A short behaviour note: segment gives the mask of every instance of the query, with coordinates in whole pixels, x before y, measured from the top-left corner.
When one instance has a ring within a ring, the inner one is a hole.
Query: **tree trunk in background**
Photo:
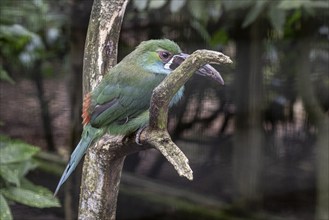
[[[32,78],[36,88],[37,94],[38,99],[40,107],[41,119],[42,120],[44,137],[46,141],[47,145],[47,150],[53,152],[55,151],[55,146],[52,131],[52,121],[49,110],[48,103],[48,102],[45,96],[44,91],[43,78],[41,70],[41,63],[39,60],[35,65],[33,72],[33,78]]]
[[[323,219],[329,219],[329,187],[328,189],[329,183],[329,170],[328,166],[329,156],[329,149],[328,145],[329,141],[328,139],[329,127],[328,115],[322,114],[324,116],[318,125],[318,131],[319,129],[316,146],[317,150],[316,154],[317,156],[317,184],[317,194],[316,215],[316,219],[320,220]]]
[[[328,115],[322,110],[319,102],[314,92],[311,77],[311,70],[310,55],[312,38],[305,36],[298,40],[296,51],[298,55],[295,63],[296,69],[295,75],[296,79],[296,90],[301,97],[306,111],[311,124],[315,125],[318,128],[316,146],[316,166],[317,170],[316,181],[317,194],[316,215],[316,219],[320,220],[329,219],[329,209],[328,211],[329,203],[329,170],[328,166],[329,156],[328,138],[329,128]]]
[[[262,193],[260,187],[260,180],[262,168],[262,146],[263,140],[261,127],[262,95],[263,86],[262,65],[262,40],[259,22],[255,21],[250,28],[241,30],[242,35],[237,40],[237,62],[235,82],[236,96],[236,105],[237,109],[236,116],[236,133],[234,142],[233,161],[233,176],[235,192],[235,203],[237,207],[248,210],[251,205],[258,205],[262,198]]]
[[[71,123],[69,140],[70,152],[72,152],[75,148],[80,139],[82,128],[81,119],[82,97],[82,78],[83,56],[85,41],[91,9],[93,1],[77,0],[71,0],[70,31],[70,64],[71,62],[70,75],[68,81],[68,89],[70,97],[70,117]],[[65,199],[64,203],[65,209],[65,219],[70,220],[77,219],[79,197],[81,178],[81,166],[80,164],[72,175],[73,178],[69,178],[65,186]]]

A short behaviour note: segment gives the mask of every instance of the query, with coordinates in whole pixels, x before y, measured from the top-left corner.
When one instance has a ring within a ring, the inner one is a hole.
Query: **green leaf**
[[[4,138],[3,136],[0,136],[0,164],[4,164],[11,163],[20,162],[26,160],[31,159],[31,157],[41,150],[38,148],[23,142],[15,140],[8,140],[8,138]]]
[[[287,26],[291,26],[295,24],[299,21],[301,20],[302,16],[302,12],[299,8],[298,10],[295,10],[291,16],[287,19]]]
[[[20,186],[20,179],[24,176],[31,170],[35,169],[37,167],[36,163],[35,163],[30,160],[26,160],[19,163],[15,163],[3,164],[0,166],[0,176],[4,179],[10,183],[17,185],[15,186]]]
[[[243,29],[244,28],[248,26],[254,22],[263,11],[268,1],[267,0],[263,0],[261,1],[256,1],[255,5],[254,6],[248,13],[242,25]]]
[[[25,178],[22,178],[21,183],[21,187],[25,189],[30,190],[40,195],[46,196],[53,197],[53,192],[51,192],[48,188],[38,185],[33,184],[32,182]]]
[[[186,1],[187,0],[171,0],[169,7],[170,5],[170,11],[173,13],[175,13],[181,10],[184,5],[185,5]]]
[[[210,45],[213,47],[217,46],[219,44],[227,44],[229,40],[229,37],[227,31],[223,30],[225,29],[219,29],[221,30],[217,30],[212,36],[210,41]]]
[[[7,198],[16,202],[33,207],[41,208],[56,207],[60,207],[60,204],[58,200],[51,195],[48,194],[44,195],[44,193],[40,193],[30,190],[21,188],[13,187],[8,187],[10,188],[1,189],[1,193]]]
[[[149,8],[152,9],[158,9],[162,7],[166,4],[167,0],[151,0],[149,3]]]
[[[32,32],[31,32],[23,26],[19,24],[14,24],[10,25],[0,25],[0,36],[5,39],[10,40],[10,38],[24,37],[27,40],[29,40],[32,34]]]
[[[13,218],[12,216],[11,211],[6,200],[3,196],[4,195],[0,194],[0,219],[3,220],[12,220]]]
[[[0,167],[0,175],[4,180],[8,182],[17,185],[15,186],[20,186],[20,182],[19,173],[17,169],[12,169],[8,166],[6,164],[2,164]]]

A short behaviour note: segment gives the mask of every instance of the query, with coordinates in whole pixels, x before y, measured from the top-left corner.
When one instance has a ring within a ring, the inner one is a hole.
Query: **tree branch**
[[[83,93],[86,94],[95,88],[101,80],[103,75],[105,75],[117,62],[117,51],[122,21],[124,16],[125,9],[129,1],[130,0],[118,0],[114,1],[106,0],[94,0],[89,22],[84,52],[83,73]]]
[[[80,196],[78,219],[115,219],[117,198],[121,175],[122,168],[125,156],[117,157],[115,147],[121,147],[120,143],[117,138],[112,140],[111,148],[102,144],[108,140],[104,136],[99,142],[89,148],[86,154],[83,167]],[[118,0],[114,1],[106,0],[94,0],[91,14],[89,22],[87,35],[84,54],[83,77],[83,93],[87,94],[96,87],[103,77],[117,62],[117,49],[124,12],[129,0]]]

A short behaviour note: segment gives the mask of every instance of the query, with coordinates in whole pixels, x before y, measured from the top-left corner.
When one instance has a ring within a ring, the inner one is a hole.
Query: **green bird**
[[[182,53],[180,48],[175,42],[165,39],[159,40],[151,40],[142,42],[136,49],[127,56],[107,73],[96,88],[84,97],[83,106],[83,112],[82,116],[84,129],[79,143],[73,152],[55,191],[55,196],[62,185],[74,170],[90,145],[107,132],[113,135],[128,135],[143,128],[148,124],[149,118],[149,110],[151,96],[154,88],[160,84],[164,78],[182,63],[189,55]],[[196,73],[209,77],[224,85],[224,82],[219,73],[208,64],[200,68]],[[171,106],[179,101],[183,94],[184,87],[182,87],[172,99],[170,105]],[[138,137],[135,142],[139,143]]]

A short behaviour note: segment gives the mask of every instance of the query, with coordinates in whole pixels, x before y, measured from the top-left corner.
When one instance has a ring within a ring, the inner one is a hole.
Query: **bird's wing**
[[[90,124],[94,127],[100,127],[107,126],[113,123],[122,124],[126,123],[129,120],[139,115],[144,111],[148,109],[149,104],[150,100],[149,101],[150,94],[146,94],[146,91],[135,86],[118,84],[114,85],[110,84],[104,87],[100,92],[96,98],[96,101],[89,110],[90,112]]]

